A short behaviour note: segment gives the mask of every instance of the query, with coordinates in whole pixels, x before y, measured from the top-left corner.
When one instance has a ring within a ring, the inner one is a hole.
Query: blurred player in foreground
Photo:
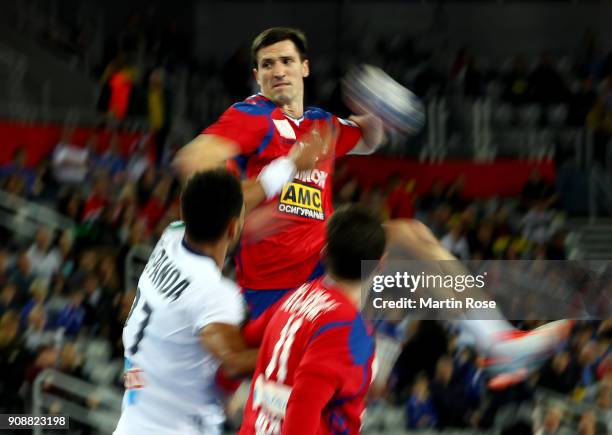
[[[348,154],[371,154],[384,139],[384,125],[377,116],[367,113],[344,120],[317,108],[304,108],[304,79],[310,71],[306,39],[302,32],[289,28],[270,28],[257,35],[252,45],[253,73],[261,89],[259,93],[231,106],[217,121],[181,150],[177,157],[176,166],[184,177],[203,168],[228,164],[241,172],[247,213],[244,236],[236,255],[237,277],[250,311],[250,321],[255,320],[287,294],[307,282],[322,276],[320,254],[325,242],[325,223],[332,213],[331,179],[335,158]],[[473,313],[466,313],[462,325],[473,333],[485,354],[493,343],[505,362],[498,366],[498,372],[517,369],[513,362],[548,353],[566,329],[564,325],[554,324],[531,337],[518,335],[500,313],[498,320],[474,322]],[[386,223],[387,238],[406,258],[435,261],[454,259],[439,243],[423,225],[417,222],[399,221]],[[377,87],[388,89],[381,81],[386,76],[379,71],[372,80],[365,80],[368,100],[380,99],[376,92]],[[253,323],[248,323],[245,328],[247,338]],[[353,242],[359,243],[358,235]]]
[[[362,414],[365,408],[365,396],[371,383],[374,342],[372,332],[360,314],[361,296],[361,259],[379,260],[385,248],[385,233],[380,222],[363,209],[354,206],[338,209],[327,223],[327,244],[325,249],[326,275],[301,287],[281,301],[273,314],[270,310],[257,321],[267,324],[240,432],[241,435],[258,433],[304,435],[340,433],[357,434],[360,430]]]
[[[220,272],[228,250],[239,238],[244,220],[244,202],[240,184],[233,175],[222,169],[195,174],[189,181],[182,192],[181,205],[182,222],[173,223],[165,231],[155,248],[139,280],[137,294],[123,331],[123,340],[125,351],[125,391],[121,416],[114,434],[220,434],[224,416],[223,407],[214,382],[215,373],[220,365],[230,374],[242,374],[251,372],[255,366],[257,351],[244,348],[239,326],[244,319],[244,304],[238,287],[231,281],[223,277]]]

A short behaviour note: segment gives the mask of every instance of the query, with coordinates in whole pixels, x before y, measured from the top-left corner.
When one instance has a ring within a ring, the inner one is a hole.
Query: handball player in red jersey
[[[374,341],[371,329],[360,314],[361,292],[361,259],[379,260],[385,248],[385,232],[380,222],[366,211],[357,206],[339,208],[327,223],[327,242],[325,250],[326,275],[302,286],[281,301],[275,311],[269,310],[256,321],[267,323],[240,431],[240,435],[257,434],[360,434],[361,417],[365,408],[365,397],[372,379],[372,363],[374,355]]]
[[[320,254],[325,241],[325,222],[332,212],[332,176],[335,158],[348,154],[370,154],[383,140],[382,122],[372,115],[355,116],[348,120],[341,119],[321,109],[313,107],[304,108],[304,78],[310,74],[306,38],[300,31],[288,28],[270,28],[256,37],[252,46],[253,72],[261,91],[225,111],[217,122],[207,128],[178,155],[178,166],[184,172],[200,169],[203,161],[217,163],[225,158],[245,179],[243,187],[247,212],[258,206],[272,213],[267,215],[265,225],[268,235],[253,241],[250,236],[254,213],[245,223],[245,239],[235,256],[237,268],[237,281],[242,288],[253,320],[288,292],[321,275]]]
[[[184,179],[198,171],[225,164],[240,173],[247,213],[242,241],[235,255],[238,281],[250,311],[250,321],[243,329],[245,340],[255,347],[262,331],[256,331],[257,319],[286,295],[305,283],[321,276],[324,271],[319,259],[325,242],[325,223],[332,213],[332,176],[335,158],[348,154],[371,154],[384,139],[383,121],[371,114],[353,116],[346,120],[314,107],[304,107],[304,78],[308,77],[310,68],[305,35],[293,28],[270,28],[259,34],[253,41],[251,52],[254,76],[260,88],[259,93],[231,106],[219,119],[178,153],[175,164]],[[495,319],[481,321],[476,313],[464,312],[460,318],[460,326],[468,330],[479,344],[479,351],[499,362],[494,371],[503,375],[496,384],[501,387],[524,379],[526,372],[521,361],[545,357],[567,333],[568,322],[552,322],[533,334],[516,331],[498,311]],[[437,261],[455,259],[439,242],[424,225],[414,221],[402,220],[385,223],[386,238],[412,259]]]

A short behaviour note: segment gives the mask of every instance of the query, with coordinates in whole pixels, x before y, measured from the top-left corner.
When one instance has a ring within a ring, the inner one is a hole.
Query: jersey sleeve
[[[357,124],[352,121],[336,117],[334,117],[336,126],[339,130],[338,138],[337,139],[335,152],[337,158],[347,154],[358,145],[362,138],[361,130]]]
[[[268,132],[269,127],[268,117],[260,113],[248,103],[238,103],[227,109],[217,121],[206,129],[202,131],[202,134],[209,134],[219,136],[236,143],[240,148],[240,155],[248,155],[256,151],[264,141]]]
[[[209,324],[214,323],[223,323],[235,325],[239,325],[243,322],[245,313],[243,301],[237,286],[223,279],[216,286],[209,288],[207,292],[202,289],[192,288],[193,297],[186,300],[186,310],[192,325],[194,334],[198,334],[200,330]]]
[[[291,395],[288,401],[285,419],[283,423],[283,434],[306,434],[317,433],[323,410],[332,399],[341,399],[346,392],[345,386],[350,382],[354,382],[356,377],[363,377],[364,388],[367,388],[363,365],[368,364],[373,353],[373,343],[371,339],[360,326],[362,322],[359,317],[353,321],[329,321],[322,324],[309,343],[295,373]]]

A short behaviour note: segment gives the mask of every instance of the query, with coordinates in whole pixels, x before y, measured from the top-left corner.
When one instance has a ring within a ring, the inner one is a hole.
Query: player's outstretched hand
[[[311,169],[315,167],[317,163],[328,158],[332,153],[338,135],[332,125],[324,121],[318,121],[311,130],[291,151],[289,155],[293,160],[298,171]]]
[[[208,135],[200,135],[193,140],[178,151],[173,163],[180,177],[184,180],[188,179],[197,172],[222,167],[228,159],[233,158],[238,152],[238,148],[236,144],[216,136]]]

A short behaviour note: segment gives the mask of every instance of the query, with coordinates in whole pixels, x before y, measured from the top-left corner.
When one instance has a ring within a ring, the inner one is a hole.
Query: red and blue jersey
[[[361,131],[357,125],[317,108],[307,108],[302,118],[297,120],[285,115],[278,106],[262,95],[258,94],[232,106],[212,125],[204,130],[203,134],[217,135],[238,144],[241,153],[232,162],[247,178],[256,178],[262,168],[278,157],[284,156],[313,129],[318,122],[325,122],[338,133],[332,158],[321,160],[313,170],[298,172],[293,180],[284,187],[281,194],[258,207],[267,213],[252,212],[245,222],[245,234],[250,233],[250,227],[261,226],[264,218],[266,231],[256,230],[261,236],[243,241],[236,257],[238,282],[243,288],[255,290],[282,289],[293,289],[305,283],[317,266],[325,240],[325,222],[332,212],[332,176],[335,158],[350,152],[361,139]]]
[[[356,434],[360,432],[361,418],[365,408],[365,396],[372,380],[372,363],[374,356],[374,342],[372,331],[362,318],[356,307],[336,284],[327,277],[323,277],[304,285],[280,301],[277,310],[269,310],[256,321],[266,325],[248,400],[245,409],[240,435],[261,433],[298,435],[305,434]]]

